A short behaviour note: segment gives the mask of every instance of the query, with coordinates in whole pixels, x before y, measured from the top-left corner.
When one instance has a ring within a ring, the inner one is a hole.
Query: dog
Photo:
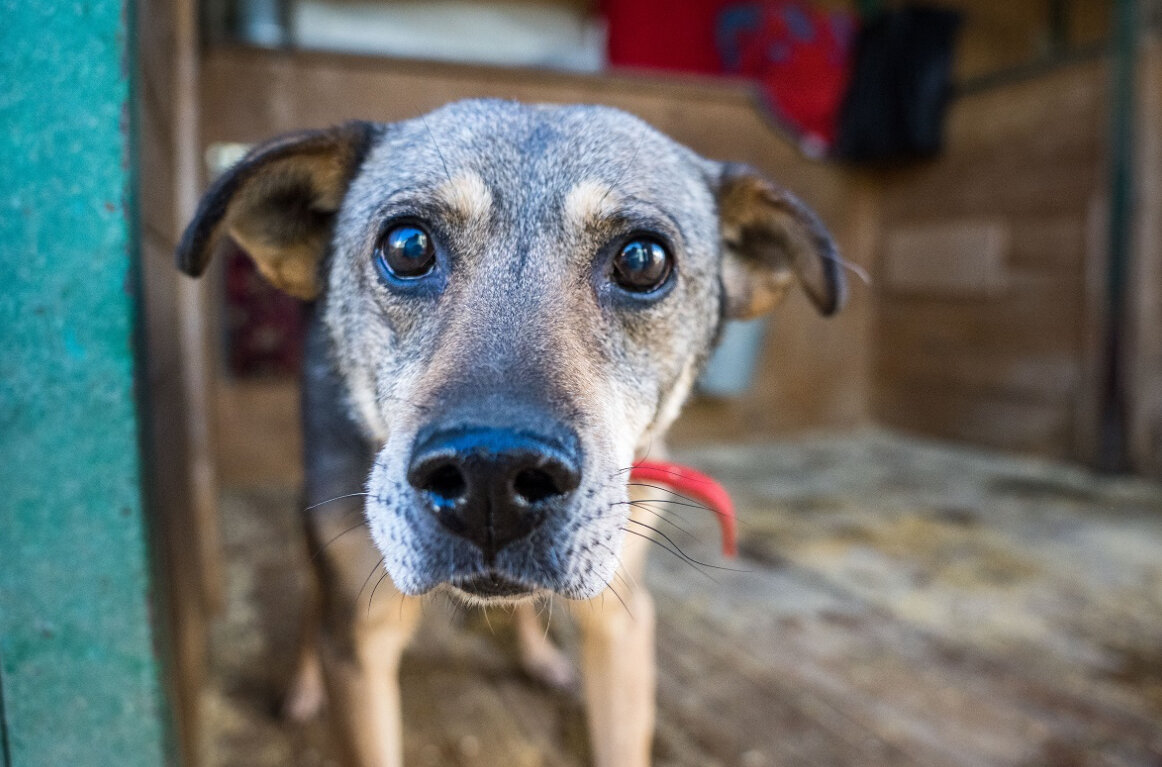
[[[594,761],[598,767],[649,765],[654,719],[654,611],[641,579],[648,542],[632,528],[644,512],[627,491],[629,466],[660,446],[727,321],[766,313],[796,282],[824,316],[839,310],[845,294],[840,258],[823,224],[801,201],[748,167],[707,160],[625,112],[602,106],[527,105],[494,99],[451,103],[420,118],[389,124],[358,122],[276,138],[259,146],[212,184],[178,245],[177,262],[186,274],[200,275],[218,249],[241,248],[274,286],[309,303],[302,385],[306,522],[317,578],[317,628],[305,646],[290,710],[306,716],[327,699],[350,765],[396,767],[403,763],[398,663],[419,616],[420,596],[442,590],[479,605],[515,604],[523,660],[534,673],[562,683],[570,667],[538,626],[531,601],[551,593],[567,599],[581,635],[581,673]],[[384,570],[388,578],[369,605],[369,581]],[[345,535],[361,509],[366,530]],[[616,599],[602,599],[617,577]]]

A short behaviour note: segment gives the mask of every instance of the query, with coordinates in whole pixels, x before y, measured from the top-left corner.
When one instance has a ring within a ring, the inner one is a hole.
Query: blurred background
[[[159,0],[139,2],[116,39],[132,53],[132,130],[140,271],[144,467],[158,637],[174,752],[188,765],[338,765],[325,723],[287,723],[277,711],[292,668],[309,570],[298,519],[300,304],[268,288],[243,257],[219,263],[198,283],[176,275],[171,252],[205,185],[252,144],[278,133],[353,119],[401,120],[467,96],[610,104],[632,112],[702,154],[757,166],[820,213],[850,264],[851,299],[841,315],[824,321],[796,294],[767,319],[732,326],[671,437],[674,455],[726,483],[740,508],[740,559],[720,559],[713,519],[676,507],[672,546],[713,567],[691,566],[661,541],[647,576],[659,608],[657,765],[1162,766],[1162,4],[1159,0],[942,0],[919,4],[871,0],[447,0]],[[577,691],[544,689],[519,672],[507,617],[436,605],[403,669],[409,765],[586,765],[585,721]],[[564,619],[551,627],[567,649],[576,640]]]

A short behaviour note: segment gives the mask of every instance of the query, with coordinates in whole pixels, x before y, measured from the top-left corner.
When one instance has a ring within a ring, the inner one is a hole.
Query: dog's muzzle
[[[406,477],[423,505],[444,528],[480,548],[486,564],[491,565],[502,548],[529,535],[555,510],[564,507],[581,482],[581,461],[577,438],[573,434],[551,435],[494,426],[460,425],[421,432],[414,445]],[[483,591],[490,590],[483,584],[475,584]]]

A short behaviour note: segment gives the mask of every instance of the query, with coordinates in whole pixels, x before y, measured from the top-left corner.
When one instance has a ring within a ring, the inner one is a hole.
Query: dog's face
[[[726,317],[750,317],[770,307],[797,277],[824,314],[838,308],[843,289],[837,256],[815,217],[793,198],[747,170],[707,161],[623,112],[601,107],[526,106],[508,102],[476,101],[452,104],[421,119],[389,125],[358,124],[276,140],[255,150],[209,192],[178,253],[187,271],[199,272],[224,234],[248,252],[273,283],[302,298],[322,296],[336,364],[345,382],[354,418],[379,448],[368,483],[367,523],[398,589],[415,595],[445,584],[478,598],[510,598],[547,589],[575,599],[599,594],[615,574],[626,521],[629,466],[673,422]]]

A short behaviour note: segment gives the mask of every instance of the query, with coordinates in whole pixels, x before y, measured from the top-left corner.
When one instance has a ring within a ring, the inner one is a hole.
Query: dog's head
[[[797,281],[824,315],[836,311],[844,298],[840,263],[828,234],[803,203],[746,168],[708,161],[624,112],[596,106],[529,106],[493,100],[453,103],[423,118],[387,125],[360,123],[281,138],[258,147],[210,188],[179,247],[179,264],[189,274],[201,273],[218,244],[230,237],[277,287],[303,299],[320,299],[353,416],[379,448],[368,483],[367,519],[390,576],[403,593],[420,594],[445,583],[481,598],[505,598],[547,589],[575,599],[596,596],[614,576],[629,509],[626,490],[630,463],[674,420],[726,318],[751,317],[770,308]]]

